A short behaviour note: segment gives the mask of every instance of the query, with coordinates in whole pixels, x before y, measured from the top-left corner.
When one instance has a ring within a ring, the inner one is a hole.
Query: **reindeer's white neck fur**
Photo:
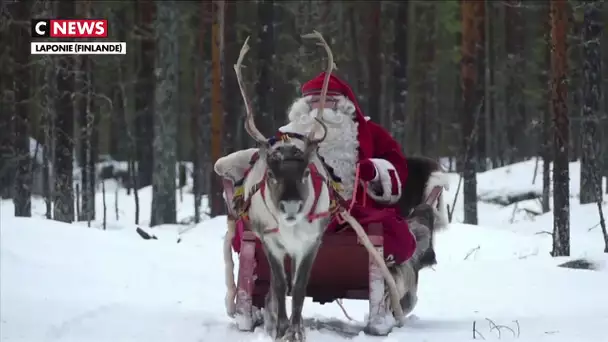
[[[281,258],[286,254],[296,257],[300,257],[306,254],[318,241],[319,235],[323,233],[325,227],[321,225],[324,219],[320,218],[308,222],[307,216],[311,211],[316,195],[318,199],[314,213],[320,213],[328,211],[330,207],[329,189],[325,183],[322,187],[320,193],[316,193],[313,186],[312,178],[308,178],[309,196],[305,199],[302,211],[295,224],[290,224],[284,221],[280,212],[271,199],[272,194],[267,190],[264,199],[259,191],[252,194],[251,189],[263,179],[267,167],[265,161],[260,158],[251,169],[244,183],[245,198],[251,197],[251,205],[249,211],[249,215],[251,222],[260,226],[262,230],[278,228],[278,232],[266,235],[261,231],[254,230],[260,238],[265,240],[265,244],[273,255]],[[327,176],[319,158],[314,156],[311,162],[315,163],[318,171],[327,179]]]
[[[323,112],[323,118],[328,128],[327,138],[319,145],[319,153],[328,165],[332,167],[336,175],[341,178],[343,189],[341,195],[346,199],[351,199],[355,183],[355,170],[358,159],[358,123],[354,120],[355,112],[355,107],[352,102],[343,96],[337,96],[338,102],[335,110],[326,108]],[[281,132],[292,132],[306,135],[314,125],[317,129],[316,138],[321,135],[322,131],[314,119],[318,114],[318,109],[310,110],[309,102],[312,96],[307,96],[297,100],[291,107],[288,117],[290,123],[280,128]]]

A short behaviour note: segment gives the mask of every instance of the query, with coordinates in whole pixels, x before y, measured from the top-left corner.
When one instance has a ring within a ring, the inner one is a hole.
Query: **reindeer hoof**
[[[377,317],[374,319],[369,321],[365,328],[363,330],[365,334],[375,336],[387,336],[391,332],[394,325],[395,325],[395,321],[391,314],[391,316],[381,317]]]
[[[268,306],[266,306],[263,310],[263,320],[264,328],[269,335],[272,336],[276,330],[277,323],[275,322],[277,321],[276,316],[271,313],[269,309],[268,311]]]
[[[305,334],[303,326],[301,325],[293,326],[292,324],[287,330],[283,337],[277,341],[284,342],[305,342]]]
[[[277,317],[271,313],[265,310],[264,317],[264,328],[269,336],[275,340],[279,340],[285,335],[289,325],[289,321],[287,319],[277,320]]]
[[[284,320],[279,320],[277,323],[274,336],[275,340],[279,341],[283,341],[283,340],[287,334],[289,325],[289,321],[286,319]]]

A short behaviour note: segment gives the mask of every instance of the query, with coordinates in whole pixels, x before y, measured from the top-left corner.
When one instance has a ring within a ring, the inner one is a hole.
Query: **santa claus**
[[[321,120],[327,125],[327,136],[319,146],[319,152],[339,185],[338,192],[341,198],[348,203],[355,202],[350,213],[361,222],[373,216],[383,223],[385,238],[385,258],[392,263],[401,264],[409,260],[416,251],[425,250],[428,246],[416,246],[416,239],[409,226],[414,223],[430,235],[435,215],[433,207],[426,205],[418,206],[407,220],[400,216],[399,200],[408,177],[408,164],[400,146],[384,128],[365,117],[358,105],[355,95],[347,84],[332,74],[329,79],[328,91]],[[288,114],[289,123],[279,129],[275,139],[285,135],[306,135],[312,130],[318,128],[318,124],[314,119],[318,114],[320,103],[319,99],[325,76],[324,72],[302,85],[302,96],[293,103]],[[238,182],[242,178],[256,149],[247,149],[223,158],[229,158],[230,162],[217,161],[216,173],[229,177]],[[341,224],[335,220],[329,230],[339,229]],[[233,245],[238,252],[240,240],[237,235]]]
[[[399,265],[408,260],[416,251],[416,240],[408,226],[408,221],[399,216],[399,200],[408,177],[408,164],[400,146],[384,128],[365,117],[357,102],[355,95],[347,84],[332,74],[329,79],[327,97],[321,118],[328,128],[327,137],[319,146],[319,152],[341,186],[338,190],[341,197],[348,202],[354,201],[355,205],[351,213],[361,222],[370,217],[377,217],[383,223],[385,235],[385,258]],[[325,76],[324,72],[302,85],[302,96],[291,107],[288,115],[289,123],[279,129],[279,134],[305,134],[315,127],[320,104],[319,99]],[[411,220],[424,224],[430,231],[433,221],[433,209],[428,206],[418,208]],[[337,229],[339,225],[335,220],[329,229]]]

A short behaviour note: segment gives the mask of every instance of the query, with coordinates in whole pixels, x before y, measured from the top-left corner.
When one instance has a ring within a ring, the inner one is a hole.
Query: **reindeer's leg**
[[[408,220],[409,228],[414,235],[417,243],[416,249],[412,257],[403,264],[398,266],[400,281],[403,285],[404,289],[404,294],[400,302],[404,315],[410,314],[415,307],[418,299],[417,294],[417,290],[419,274],[420,269],[427,266],[424,262],[424,258],[430,249],[432,253],[433,219],[433,209],[428,205],[424,204],[417,207],[414,211],[412,215]]]
[[[282,253],[278,256],[274,255],[271,251],[272,247],[265,243],[265,252],[269,263],[271,274],[271,279],[270,290],[266,302],[265,314],[264,319],[264,324],[268,334],[274,338],[278,339],[284,336],[289,324],[286,312],[286,298],[287,284]]]
[[[305,334],[302,316],[303,305],[306,295],[306,290],[309,280],[312,267],[320,245],[320,240],[310,249],[308,253],[301,257],[293,259],[294,281],[292,288],[292,309],[290,321],[290,325],[282,341],[295,342],[301,342],[305,340]]]
[[[417,295],[418,277],[419,270],[413,270],[414,281],[411,286],[400,301],[401,306],[405,316],[411,313],[415,307],[418,299]]]

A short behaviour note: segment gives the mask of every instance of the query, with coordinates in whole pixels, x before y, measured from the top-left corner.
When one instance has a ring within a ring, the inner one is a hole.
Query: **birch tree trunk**
[[[569,121],[567,103],[567,22],[568,18],[567,11],[568,4],[566,0],[552,0],[550,4],[551,26],[551,43],[552,47],[551,60],[551,88],[552,94],[551,99],[554,130],[554,142],[553,147],[554,155],[553,178],[554,199],[553,203],[554,211],[553,245],[552,256],[568,256],[570,252],[570,243],[569,236],[570,232],[569,181],[569,162],[568,158],[569,146]]]
[[[154,116],[154,132],[153,155],[154,164],[152,182],[153,192],[150,226],[176,223],[176,175],[177,153],[177,119],[175,114],[178,109],[178,62],[179,56],[178,43],[179,25],[177,3],[173,0],[157,1],[157,14],[155,27],[157,46],[156,86]]]

